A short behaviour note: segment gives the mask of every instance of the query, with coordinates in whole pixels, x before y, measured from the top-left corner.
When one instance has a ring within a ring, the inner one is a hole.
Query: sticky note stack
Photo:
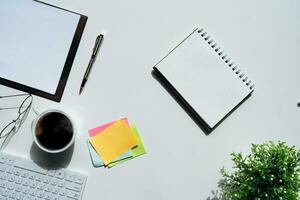
[[[124,162],[141,155],[146,154],[145,149],[135,125],[130,126],[127,117],[119,120],[105,124],[103,125],[89,130],[89,135],[90,137],[87,141],[88,146],[90,154],[94,167],[100,167],[104,166],[109,168]]]

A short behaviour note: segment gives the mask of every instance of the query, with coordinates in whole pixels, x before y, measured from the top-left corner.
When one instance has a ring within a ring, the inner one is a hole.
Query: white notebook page
[[[6,79],[52,94],[54,94],[58,85],[66,60],[80,17],[79,15],[68,12],[30,0],[0,0],[0,25],[1,29],[0,34],[0,77]]]
[[[241,80],[225,62],[204,39],[197,30],[156,66],[159,70],[166,78],[203,119],[208,125],[212,128],[248,95],[251,91],[249,87]]]

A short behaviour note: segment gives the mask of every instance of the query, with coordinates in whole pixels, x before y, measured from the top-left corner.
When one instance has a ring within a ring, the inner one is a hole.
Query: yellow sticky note
[[[139,134],[137,129],[135,125],[134,124],[131,128],[133,134],[137,141],[137,146],[132,149],[133,156],[131,157],[120,160],[113,162],[108,165],[108,168],[110,168],[114,166],[122,163],[139,156],[145,154],[146,152],[144,145]]]
[[[90,142],[103,161],[105,165],[107,165],[111,162],[118,158],[119,156],[123,154],[137,145],[137,142],[131,131],[130,127],[126,124],[124,120],[119,120],[104,130],[99,134],[95,136],[90,139]]]

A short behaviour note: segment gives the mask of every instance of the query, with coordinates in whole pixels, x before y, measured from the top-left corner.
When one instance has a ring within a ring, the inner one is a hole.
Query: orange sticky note
[[[105,165],[109,165],[108,164],[116,159],[123,154],[137,145],[137,142],[131,131],[130,127],[128,126],[124,120],[119,120],[113,124],[104,130],[103,129],[102,133],[90,138],[90,142],[93,146],[96,151],[103,161]]]

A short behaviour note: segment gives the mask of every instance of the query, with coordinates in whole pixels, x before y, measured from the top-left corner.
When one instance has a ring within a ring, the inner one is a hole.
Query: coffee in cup
[[[39,147],[43,150],[49,153],[56,153],[61,152],[65,150],[70,146],[71,146],[74,141],[75,130],[74,125],[70,117],[65,113],[61,111],[57,110],[50,110],[43,113],[37,117],[33,124],[33,136],[34,140]]]

